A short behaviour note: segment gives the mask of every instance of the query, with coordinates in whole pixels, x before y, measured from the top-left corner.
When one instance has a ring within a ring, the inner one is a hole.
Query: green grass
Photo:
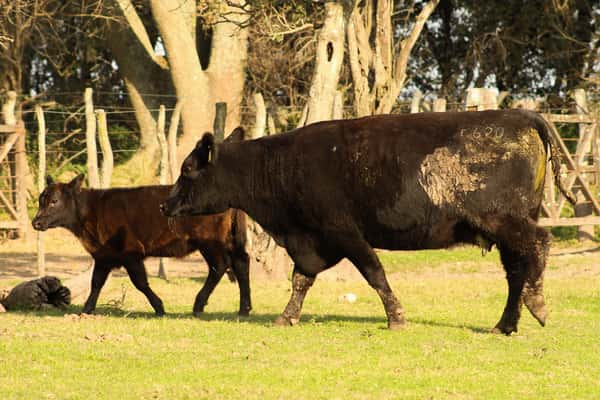
[[[380,399],[384,398],[421,399],[480,399],[597,398],[600,391],[600,354],[597,350],[600,326],[600,275],[597,268],[587,274],[549,271],[546,282],[547,299],[551,310],[548,326],[542,329],[525,310],[518,334],[508,337],[487,333],[500,316],[505,301],[506,285],[500,267],[488,268],[487,264],[497,258],[495,251],[482,260],[478,249],[460,249],[451,252],[385,253],[380,254],[392,275],[390,280],[407,313],[408,327],[400,332],[387,331],[383,308],[374,291],[361,281],[332,282],[319,279],[306,298],[301,325],[290,328],[275,328],[270,323],[283,309],[289,297],[290,283],[253,282],[254,313],[247,319],[237,320],[238,295],[236,285],[223,281],[214,294],[202,320],[190,317],[191,304],[202,282],[196,279],[179,279],[167,283],[153,278],[151,284],[165,302],[169,316],[159,319],[152,317],[150,306],[125,278],[112,278],[100,299],[99,316],[92,319],[64,318],[61,312],[0,314],[0,399],[192,399],[203,398]],[[359,296],[353,305],[339,300],[340,296],[350,291]],[[114,306],[122,296],[126,287],[125,303]],[[482,261],[484,267],[471,273]],[[431,266],[426,272],[416,269]]]

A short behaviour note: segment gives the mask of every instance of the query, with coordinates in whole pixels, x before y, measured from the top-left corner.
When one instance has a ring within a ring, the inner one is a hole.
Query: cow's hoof
[[[507,336],[510,336],[513,332],[516,333],[517,331],[517,326],[515,325],[506,325],[498,323],[491,331],[491,333],[496,334],[503,334]]]
[[[156,312],[155,315],[157,317],[163,317],[165,316],[165,312],[163,311],[159,312]]]
[[[241,317],[249,317],[250,310],[239,310],[238,312],[238,316]]]
[[[388,329],[393,330],[400,330],[405,328],[406,326],[406,322],[403,320],[399,321],[388,321]]]
[[[538,295],[538,298],[525,298],[524,302],[527,308],[535,319],[537,320],[539,324],[543,327],[545,326],[548,313],[547,309],[542,297]]]
[[[284,327],[297,325],[299,323],[299,319],[284,317],[286,316],[281,315],[275,320],[274,325],[276,326],[280,326]]]

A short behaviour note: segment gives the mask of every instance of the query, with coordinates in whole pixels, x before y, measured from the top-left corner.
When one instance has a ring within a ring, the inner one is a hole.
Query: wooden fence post
[[[93,92],[91,88],[86,88],[84,94],[86,125],[86,139],[87,159],[88,181],[89,188],[98,188],[100,185],[99,179],[97,155],[96,136],[96,120],[93,108],[93,101],[92,96]]]
[[[253,96],[256,111],[255,124],[254,129],[252,135],[252,139],[263,137],[265,133],[267,114],[264,99],[261,93],[255,92]]]
[[[447,104],[446,99],[442,98],[437,98],[433,100],[432,112],[446,112],[446,106]]]
[[[418,113],[420,110],[420,105],[423,95],[421,91],[417,89],[413,95],[413,97],[411,103],[411,107],[410,112],[413,113]]]
[[[165,133],[166,110],[164,105],[160,105],[157,123],[157,137],[160,149],[160,170],[159,181],[160,185],[166,185],[167,183],[169,172],[169,155]],[[160,279],[168,280],[168,259],[163,257],[159,258],[159,268],[158,275]]]
[[[111,184],[111,180],[114,164],[113,153],[108,134],[106,114],[101,108],[96,111],[98,134],[98,139],[101,149],[103,157],[102,159],[101,178],[100,184],[102,188],[110,188]]]
[[[175,106],[175,108],[171,116],[168,134],[167,145],[168,143],[168,155],[170,175],[170,179],[169,183],[173,183],[177,180],[179,173],[177,158],[177,133],[181,112],[183,105],[183,100],[178,100]]]
[[[336,93],[334,99],[332,116],[334,120],[338,120],[343,119],[343,95],[341,90],[336,90]]]
[[[218,144],[224,140],[225,132],[224,133],[227,113],[227,103],[223,102],[218,102],[215,104],[216,110],[215,117],[213,125],[213,131],[215,139]]]
[[[592,136],[594,132],[591,131],[592,127],[588,124],[579,124],[579,139],[577,143],[576,154],[584,154],[589,151],[592,140]],[[575,217],[584,217],[592,215],[592,205],[586,201],[585,197],[581,190],[576,190],[575,193],[577,199],[577,203],[574,207]],[[584,89],[575,89],[573,95],[576,105],[576,114],[588,114],[588,107],[586,94]],[[578,241],[593,240],[594,236],[594,225],[582,225],[578,227]],[[577,167],[586,167],[588,164],[584,157],[581,157],[581,161]]]
[[[36,117],[38,124],[38,191],[41,195],[45,187],[46,165],[46,131],[44,114],[41,106],[36,105],[35,110]],[[38,230],[37,235],[37,260],[38,276],[42,277],[46,275],[44,240],[44,233]]]
[[[498,100],[497,95],[495,90],[486,88],[471,88],[467,90],[466,105],[466,111],[474,111],[491,110],[498,109]]]
[[[22,120],[17,122],[16,127],[19,134],[16,142],[15,143],[15,161],[16,183],[16,208],[19,215],[19,233],[22,238],[29,242],[31,240],[32,230],[28,214],[27,205],[27,192],[26,177],[28,168],[26,152],[26,131]]]

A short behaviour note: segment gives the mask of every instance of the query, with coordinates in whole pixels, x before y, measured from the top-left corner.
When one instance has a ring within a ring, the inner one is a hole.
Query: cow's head
[[[213,134],[207,132],[197,143],[193,151],[187,156],[182,165],[180,174],[168,198],[160,207],[163,214],[168,217],[222,213],[229,208],[229,204],[224,195],[222,186],[226,179],[225,175],[227,167],[219,162],[219,146],[215,141]],[[226,138],[224,142],[242,141],[245,134],[243,128],[238,127]]]
[[[32,223],[34,229],[44,231],[50,228],[59,227],[66,227],[73,226],[77,221],[76,197],[80,191],[84,179],[84,175],[80,174],[68,183],[55,183],[49,175],[46,179],[46,187],[39,197],[39,209]]]

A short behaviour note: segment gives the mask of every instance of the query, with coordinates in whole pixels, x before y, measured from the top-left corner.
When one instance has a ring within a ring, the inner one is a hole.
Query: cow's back
[[[512,110],[469,113],[432,113],[374,116],[350,120],[330,121],[313,124],[289,133],[256,141],[264,152],[263,165],[258,170],[262,176],[261,187],[274,194],[282,211],[278,218],[289,224],[314,229],[344,230],[349,223],[358,226],[376,247],[411,248],[421,244],[403,245],[405,238],[422,242],[437,229],[438,222],[448,220],[451,225],[461,218],[475,220],[485,213],[500,209],[527,215],[539,205],[545,172],[546,151],[539,134],[540,118],[537,114]]]

